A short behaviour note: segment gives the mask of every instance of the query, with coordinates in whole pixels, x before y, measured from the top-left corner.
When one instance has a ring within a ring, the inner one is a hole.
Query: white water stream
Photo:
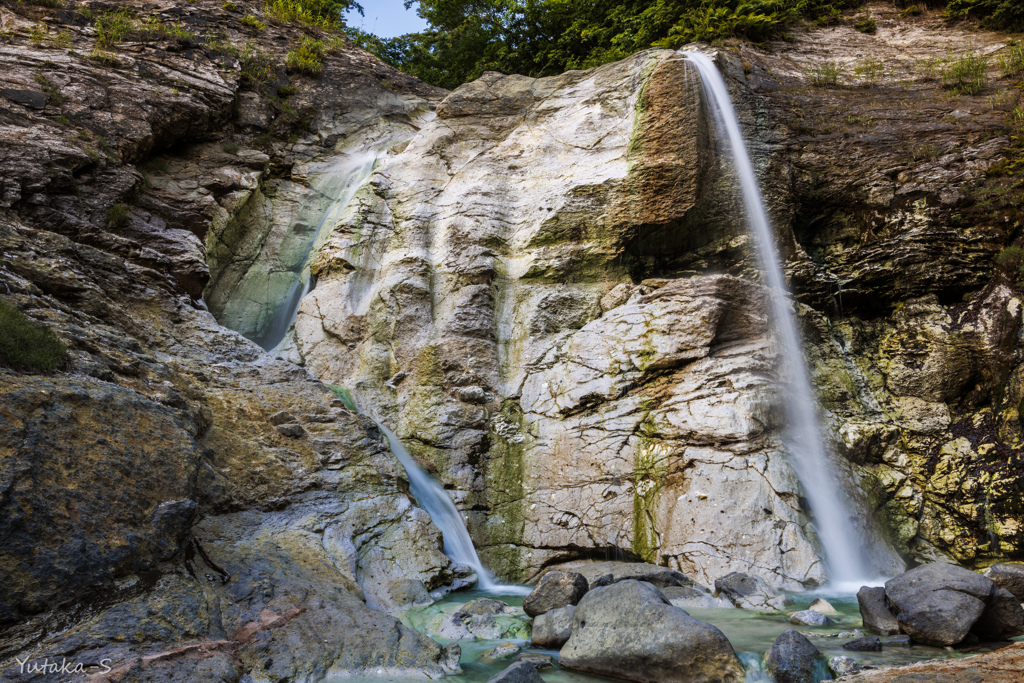
[[[683,56],[699,71],[706,104],[712,114],[718,139],[730,150],[739,180],[748,221],[754,235],[765,280],[771,291],[772,312],[788,378],[784,403],[787,417],[786,446],[793,466],[799,478],[812,511],[833,585],[863,585],[874,578],[864,560],[864,541],[848,517],[852,506],[837,476],[820,428],[816,402],[794,315],[790,308],[787,289],[775,247],[774,235],[728,89],[713,61],[705,54],[684,51]]]
[[[328,197],[328,203],[319,216],[313,215],[310,221],[315,226],[309,233],[309,237],[303,246],[304,254],[296,278],[287,295],[278,304],[271,322],[257,341],[265,350],[272,350],[282,343],[295,320],[301,300],[313,289],[313,279],[310,271],[311,261],[357,192],[369,178],[379,157],[379,153],[371,151],[346,156],[309,181],[311,186],[321,198]]]
[[[493,594],[528,594],[530,589],[520,586],[500,584],[482,564],[460,513],[442,486],[422,470],[397,436],[377,419],[371,417],[388,440],[391,450],[406,470],[412,493],[420,505],[429,515],[442,534],[445,554],[456,562],[472,567],[477,575],[477,588]]]

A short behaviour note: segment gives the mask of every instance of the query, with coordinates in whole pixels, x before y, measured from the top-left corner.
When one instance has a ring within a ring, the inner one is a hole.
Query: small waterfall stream
[[[477,588],[493,594],[527,594],[529,589],[519,586],[500,584],[482,564],[468,531],[458,510],[444,488],[423,471],[395,433],[371,416],[388,441],[393,453],[406,470],[412,493],[421,507],[428,513],[434,523],[442,533],[444,541],[444,551],[453,561],[472,567],[477,574]]]
[[[701,52],[683,52],[684,57],[692,63],[700,75],[705,101],[713,117],[715,130],[720,142],[730,150],[739,180],[748,222],[754,235],[766,283],[771,291],[772,312],[788,378],[785,406],[787,419],[786,446],[815,518],[815,524],[824,550],[832,584],[861,585],[872,575],[863,559],[863,540],[848,517],[851,506],[834,470],[819,424],[815,397],[794,314],[787,301],[788,293],[774,242],[774,235],[728,89],[713,61]]]
[[[351,201],[358,189],[369,179],[379,156],[376,152],[364,152],[345,157],[312,180],[309,184],[322,196],[329,198],[329,203],[320,215],[312,217],[313,228],[308,232],[308,237],[301,246],[302,258],[295,263],[299,267],[295,274],[295,281],[286,295],[277,304],[270,322],[263,333],[255,341],[266,350],[271,351],[283,342],[296,317],[302,298],[312,290],[313,280],[310,270],[310,262]]]

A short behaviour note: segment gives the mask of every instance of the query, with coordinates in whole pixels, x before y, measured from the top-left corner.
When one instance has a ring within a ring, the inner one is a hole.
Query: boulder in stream
[[[790,623],[798,625],[813,626],[825,626],[833,622],[827,616],[817,611],[808,609],[793,613],[790,617]]]
[[[900,632],[899,623],[887,604],[885,588],[864,586],[858,591],[857,596],[859,608],[865,630],[882,635],[894,635]]]
[[[789,597],[772,588],[760,577],[743,573],[733,572],[715,581],[715,589],[716,595],[724,595],[738,607],[745,609],[760,610],[781,610],[792,601]]]
[[[584,596],[575,610],[572,635],[561,651],[559,661],[564,667],[625,680],[646,683],[741,682],[744,677],[744,670],[729,641],[716,627],[693,618],[680,608],[674,607],[658,589],[650,584],[633,580],[628,580],[592,590]]]
[[[527,661],[517,661],[501,672],[488,679],[487,683],[543,683],[543,680],[537,672],[535,665],[531,662]]]
[[[794,630],[786,630],[774,641],[766,656],[766,662],[769,670],[777,683],[814,683],[815,660],[820,656],[820,652],[806,637]]]
[[[855,659],[844,656],[836,656],[828,659],[827,665],[829,670],[833,676],[840,677],[858,672],[862,668],[859,662]]]
[[[1019,602],[1024,602],[1024,563],[1003,563],[990,566],[983,574],[990,579],[999,587],[1007,590],[1015,596]]]
[[[536,617],[533,623],[531,641],[534,646],[557,649],[562,647],[568,640],[572,633],[573,618],[576,608],[574,604],[548,611]]]
[[[896,617],[901,631],[909,635],[917,642],[928,645],[947,646],[961,642],[983,614],[995,591],[995,584],[988,578],[959,566],[940,563],[919,566],[885,583],[885,595],[897,611]]]
[[[527,615],[535,617],[551,610],[577,604],[588,590],[589,586],[587,579],[579,573],[563,571],[551,571],[541,577],[540,581],[528,596],[523,600],[523,608]]]
[[[990,600],[981,616],[972,628],[972,632],[983,640],[1004,640],[1024,634],[1024,608],[1016,597],[1008,590],[1000,587],[996,587]]]

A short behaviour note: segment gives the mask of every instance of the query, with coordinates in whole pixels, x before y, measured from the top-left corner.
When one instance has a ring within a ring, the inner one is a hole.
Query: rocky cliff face
[[[4,2],[0,112],[0,295],[55,332],[71,349],[70,365],[53,377],[0,370],[0,583],[0,661],[23,655],[114,659],[126,677],[296,679],[370,667],[443,675],[447,659],[439,646],[383,613],[451,583],[460,570],[443,557],[438,531],[409,496],[403,474],[370,421],[350,413],[323,383],[344,386],[398,434],[464,510],[484,561],[507,579],[528,579],[550,564],[583,558],[628,557],[671,566],[709,584],[730,571],[748,571],[790,590],[825,580],[812,519],[780,442],[779,360],[728,165],[711,140],[695,74],[674,51],[649,51],[597,69],[540,80],[492,73],[449,94],[423,85],[342,44],[326,47],[323,72],[315,78],[286,71],[284,53],[312,30],[270,22],[262,33],[240,18],[259,15],[258,3],[155,3],[129,2],[139,24],[116,46],[98,47],[95,19],[113,5],[86,1],[61,9]],[[1020,230],[1011,180],[1000,176],[1009,82],[995,79],[976,97],[950,95],[933,79],[929,60],[951,49],[999,50],[1003,36],[933,28],[936,17],[902,18],[880,6],[875,36],[842,26],[802,32],[766,51],[740,46],[718,50],[771,207],[842,477],[861,497],[858,511],[907,560],[944,556],[968,564],[1021,555],[1021,295],[1015,283],[996,272],[993,258]],[[291,338],[272,355],[261,351],[284,303],[305,290]],[[845,88],[813,86],[809,73],[826,58],[846,62]],[[874,564],[885,571],[902,562],[881,541]]]
[[[780,452],[773,375],[778,369],[756,287],[700,275],[717,269],[757,278],[728,166],[710,142],[695,76],[675,52],[649,52],[599,69],[538,80],[490,74],[453,92],[404,151],[381,166],[359,199],[363,208],[341,224],[317,258],[318,286],[301,306],[296,326],[297,351],[313,374],[358,389],[460,501],[485,558],[508,577],[528,578],[548,564],[581,556],[625,555],[663,563],[710,582],[729,571],[757,571],[789,589],[825,578],[794,474]],[[871,507],[890,543],[907,559],[941,557],[970,562],[1020,553],[1013,502],[1021,483],[1015,452],[1019,431],[1020,297],[996,272],[995,257],[1018,229],[1016,209],[1000,200],[1012,185],[988,172],[1004,155],[1008,81],[995,81],[978,97],[958,96],[940,87],[935,64],[951,50],[999,51],[1002,36],[936,29],[936,16],[905,19],[879,6],[879,32],[867,35],[846,26],[801,33],[770,51],[724,50],[717,56],[744,119],[798,299],[815,377],[847,484],[868,494],[855,518]],[[813,84],[815,69],[835,58],[845,76],[840,88]],[[875,564],[884,573],[900,565],[881,541]]]
[[[122,679],[237,680],[245,672],[272,679],[319,678],[330,672],[378,668],[444,675],[443,648],[378,610],[392,610],[411,592],[395,578],[432,590],[452,583],[452,563],[441,553],[440,534],[423,511],[413,506],[404,477],[373,423],[349,413],[325,386],[295,365],[271,358],[252,342],[218,324],[200,299],[206,286],[243,260],[246,251],[231,242],[232,228],[247,214],[275,215],[307,193],[304,168],[341,148],[407,125],[402,112],[430,108],[438,93],[343,45],[327,56],[321,79],[290,75],[284,69],[284,52],[304,34],[299,28],[274,24],[257,36],[239,20],[254,8],[224,9],[219,2],[128,3],[136,28],[114,47],[97,48],[96,18],[116,5],[95,1],[53,10],[15,2],[0,7],[3,24],[0,177],[2,190],[0,290],[5,299],[53,330],[71,349],[69,365],[53,377],[0,370],[0,584],[0,657],[4,675],[24,680],[14,659],[70,658],[95,665],[106,659]],[[245,75],[253,49],[269,70],[261,85]],[[273,232],[248,237],[247,247],[261,254]]]

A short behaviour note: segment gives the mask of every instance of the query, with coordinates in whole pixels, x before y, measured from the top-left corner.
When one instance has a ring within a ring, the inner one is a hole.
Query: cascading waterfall
[[[494,594],[526,594],[530,589],[498,583],[482,564],[460,513],[444,489],[425,472],[419,466],[397,436],[377,419],[371,417],[388,440],[391,450],[406,470],[412,493],[420,505],[429,515],[442,534],[444,542],[444,551],[453,561],[472,567],[477,575],[477,588]]]
[[[815,517],[816,527],[823,546],[833,585],[858,586],[872,575],[863,561],[863,540],[847,516],[851,506],[834,470],[819,424],[815,398],[795,319],[787,300],[788,292],[774,244],[774,236],[754,171],[727,87],[713,61],[705,54],[684,51],[683,56],[694,65],[699,73],[706,103],[713,116],[716,132],[720,142],[730,150],[738,177],[748,221],[753,232],[766,282],[771,291],[772,313],[786,368],[789,374],[785,404],[787,417],[786,445],[793,465]]]
[[[313,280],[310,270],[311,260],[349,204],[357,191],[370,177],[379,155],[375,152],[365,152],[346,157],[318,176],[310,184],[322,196],[329,197],[329,203],[321,215],[312,217],[315,224],[307,239],[301,246],[304,253],[300,261],[295,262],[300,266],[295,275],[295,282],[277,305],[270,323],[262,334],[254,340],[267,351],[272,350],[284,341],[289,329],[295,320],[302,298],[312,290]]]

